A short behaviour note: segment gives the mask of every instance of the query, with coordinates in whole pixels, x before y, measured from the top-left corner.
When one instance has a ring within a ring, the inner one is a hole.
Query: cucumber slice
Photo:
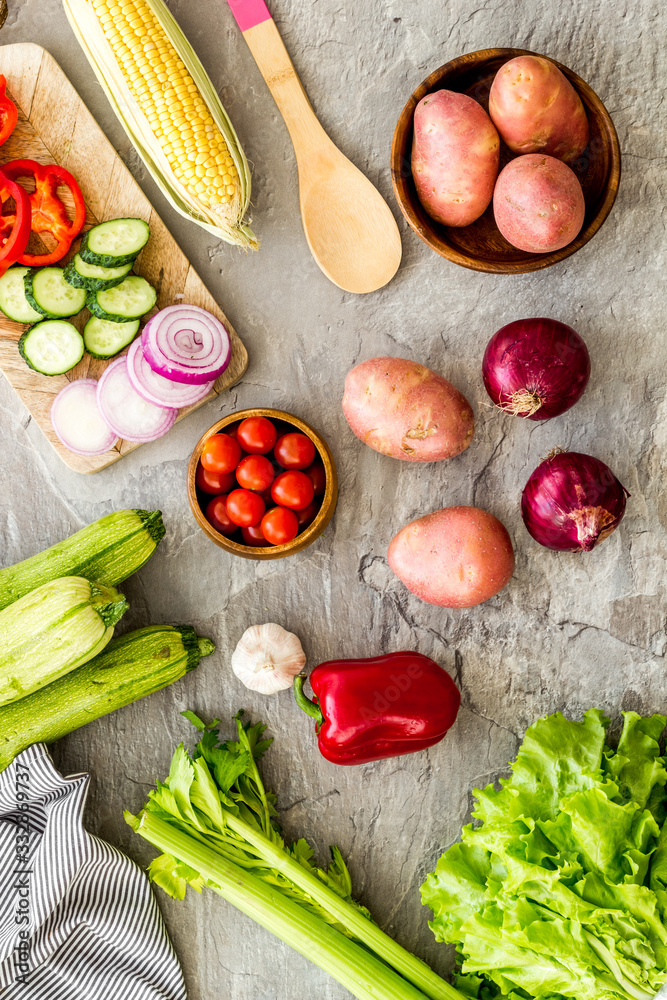
[[[23,266],[9,268],[0,279],[0,309],[9,319],[22,323],[33,323],[39,321],[43,318],[42,313],[34,310],[27,300],[25,294],[24,278],[30,268]]]
[[[24,277],[24,285],[25,295],[30,306],[46,318],[53,319],[75,315],[86,305],[86,290],[74,288],[65,280],[63,269],[56,267],[43,267],[29,270]]]
[[[92,316],[85,325],[83,335],[86,349],[91,356],[100,359],[107,359],[113,357],[134,340],[139,329],[140,321],[137,319],[122,323],[109,321]]]
[[[118,285],[88,295],[87,305],[91,313],[101,319],[124,324],[128,319],[135,319],[150,311],[155,304],[157,297],[156,291],[143,277],[131,276]]]
[[[107,221],[94,227],[84,235],[79,253],[85,262],[105,267],[116,267],[133,261],[148,241],[149,235],[149,226],[143,220],[134,218],[124,218]]]
[[[97,291],[105,288],[109,288],[121,283],[133,267],[131,262],[119,267],[103,267],[87,263],[77,254],[65,269],[64,274],[65,280],[74,287],[83,288],[89,291]]]
[[[48,319],[36,324],[23,334],[18,343],[19,351],[28,366],[36,371],[49,376],[66,373],[81,361],[84,353],[84,341],[78,330],[68,321]]]

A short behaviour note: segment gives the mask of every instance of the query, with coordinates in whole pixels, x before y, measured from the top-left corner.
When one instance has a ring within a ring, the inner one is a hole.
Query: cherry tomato
[[[302,433],[293,432],[281,436],[275,445],[274,454],[278,464],[287,469],[304,469],[312,464],[316,455],[315,447],[311,439]]]
[[[323,464],[319,461],[315,461],[314,463],[304,470],[306,475],[310,478],[313,484],[315,497],[321,495],[325,492],[326,484],[326,475]]]
[[[206,442],[200,460],[202,465],[208,471],[216,473],[226,473],[234,471],[241,458],[241,450],[237,441],[228,434],[222,433],[211,436]]]
[[[202,491],[206,493],[215,495],[226,494],[236,486],[236,478],[234,472],[222,473],[217,473],[211,472],[204,468],[200,463],[197,468],[195,478],[197,487]]]
[[[250,417],[243,420],[237,428],[237,440],[244,451],[253,454],[266,454],[274,447],[277,437],[277,432],[273,423],[266,417]]]
[[[294,511],[282,506],[276,506],[264,514],[261,523],[261,530],[264,536],[270,544],[277,545],[284,544],[291,541],[297,536],[299,528],[297,516]]]
[[[274,471],[272,463],[262,455],[251,454],[242,458],[236,470],[236,479],[241,487],[261,493],[269,488],[274,479]]]
[[[296,511],[299,527],[301,529],[309,525],[314,519],[321,505],[314,501],[302,510]]]
[[[243,540],[246,545],[257,547],[265,547],[271,544],[264,536],[260,525],[254,525],[256,526],[244,527],[241,529]]]
[[[265,511],[265,503],[258,494],[245,489],[236,489],[228,495],[226,507],[229,518],[234,524],[240,527],[248,527],[259,524]]]
[[[232,535],[237,529],[237,525],[231,521],[228,515],[226,507],[227,496],[215,496],[208,504],[206,508],[206,515],[207,519],[216,530],[222,534],[227,535]]]
[[[290,470],[279,474],[274,481],[271,490],[272,497],[275,503],[296,510],[301,510],[305,508],[312,502],[314,495],[314,489],[313,484],[309,477],[302,471]]]

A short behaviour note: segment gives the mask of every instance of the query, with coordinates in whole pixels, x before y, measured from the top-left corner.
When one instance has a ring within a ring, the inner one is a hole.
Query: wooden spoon
[[[326,276],[344,290],[361,294],[377,290],[391,280],[399,266],[402,252],[399,230],[388,206],[373,184],[343,155],[326,134],[315,115],[274,22],[263,0],[228,0],[234,16],[285,121],[294,147],[298,168],[300,205],[303,227],[313,257]]]

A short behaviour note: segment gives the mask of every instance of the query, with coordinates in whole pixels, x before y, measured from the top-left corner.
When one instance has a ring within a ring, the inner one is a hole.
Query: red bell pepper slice
[[[18,111],[16,106],[6,94],[6,79],[4,75],[0,75],[0,145],[6,141],[13,131],[17,123],[18,117]]]
[[[460,704],[460,692],[448,674],[434,661],[422,654],[404,651],[366,659],[330,661],[319,665],[310,673],[310,683],[316,698],[313,702],[303,693],[304,675],[298,675],[293,683],[296,702],[308,714],[315,718],[320,752],[329,761],[343,765],[354,765],[422,750],[439,742],[454,723]]]
[[[29,197],[24,188],[10,179],[0,169],[0,201],[3,203],[13,197],[15,204],[15,211],[10,215],[4,216],[0,215],[0,276],[5,273],[8,268],[20,258],[27,245],[31,230],[31,206]]]
[[[49,233],[58,241],[55,249],[42,254],[22,253],[18,259],[20,263],[30,266],[43,266],[52,264],[60,260],[67,254],[74,239],[81,231],[85,222],[86,210],[82,193],[73,175],[63,167],[53,164],[43,165],[29,159],[20,159],[9,162],[2,167],[4,174],[13,181],[30,176],[34,177],[35,189],[29,196],[32,216],[31,228],[34,233]],[[59,187],[67,187],[72,195],[75,211],[73,220],[68,217],[67,209],[57,193]]]

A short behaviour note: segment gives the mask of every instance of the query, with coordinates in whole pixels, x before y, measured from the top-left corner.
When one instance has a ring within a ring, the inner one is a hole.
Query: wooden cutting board
[[[134,269],[158,289],[157,310],[179,302],[202,306],[220,318],[232,335],[232,359],[206,399],[179,412],[178,420],[239,381],[249,364],[246,349],[226,318],[57,63],[46,50],[30,42],[0,46],[0,71],[7,79],[7,91],[19,108],[19,120],[14,133],[0,149],[0,164],[16,158],[30,158],[42,163],[55,162],[67,168],[77,179],[87,206],[86,229],[102,221],[118,217],[139,217],[150,225],[151,236],[135,264]],[[70,468],[81,473],[95,473],[142,445],[122,441],[102,456],[86,457],[73,454],[60,443],[51,426],[50,407],[57,393],[73,378],[98,378],[109,363],[85,356],[78,366],[65,375],[48,377],[30,370],[18,353],[17,343],[26,326],[10,321],[0,313],[0,368],[54,449]],[[81,330],[90,313],[85,311],[71,320]],[[78,240],[67,259],[74,255]]]

